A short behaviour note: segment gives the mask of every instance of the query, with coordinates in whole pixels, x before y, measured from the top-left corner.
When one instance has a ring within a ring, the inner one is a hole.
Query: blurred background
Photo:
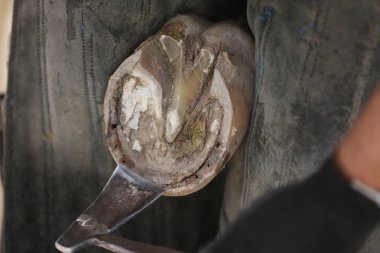
[[[6,89],[7,75],[7,66],[9,50],[10,42],[11,21],[12,13],[12,4],[13,0],[0,0],[0,93],[4,94]]]
[[[10,41],[12,13],[13,0],[0,0],[0,94],[2,98],[6,90],[7,79],[7,75],[8,71],[7,70],[8,60],[10,45]],[[2,222],[3,216],[3,196],[2,183],[0,180],[0,219]],[[0,231],[1,233],[2,226],[0,226]],[[0,242],[1,245],[1,239]]]

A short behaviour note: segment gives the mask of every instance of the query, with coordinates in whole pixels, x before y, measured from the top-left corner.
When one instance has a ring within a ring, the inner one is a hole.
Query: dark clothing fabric
[[[258,201],[242,213],[229,229],[204,251],[204,253],[220,253],[224,252],[233,253],[333,253],[356,253],[380,220],[380,208],[374,203],[352,188],[349,183],[335,167],[333,163],[329,160],[320,171],[303,182],[290,185],[267,195]]]
[[[380,2],[372,0],[354,1],[332,1],[328,0],[314,1],[294,0],[290,1],[276,0],[250,0],[247,11],[249,24],[256,43],[256,63],[255,104],[251,117],[251,122],[245,145],[241,147],[241,152],[231,163],[225,198],[225,209],[228,220],[232,220],[237,213],[268,190],[281,186],[298,179],[304,178],[313,172],[330,156],[340,139],[360,110],[368,95],[380,77]]]
[[[262,196],[266,191],[286,185],[296,180],[303,179],[315,172],[334,150],[340,139],[357,115],[380,76],[380,2],[376,0],[350,1],[340,0],[317,0],[313,1],[297,0],[249,0],[247,12],[248,21],[256,43],[256,64],[255,105],[251,115],[251,123],[245,142],[229,164],[229,174],[227,178],[222,215],[222,225],[233,221],[240,211]],[[380,251],[380,228],[367,241],[361,253],[375,253]]]

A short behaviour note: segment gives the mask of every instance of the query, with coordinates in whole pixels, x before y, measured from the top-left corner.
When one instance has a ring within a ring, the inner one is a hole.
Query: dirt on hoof
[[[251,36],[232,22],[211,23],[197,16],[179,16],[172,19],[155,35],[149,38],[138,47],[134,53],[125,60],[110,78],[105,98],[104,109],[107,138],[112,155],[117,163],[123,164],[136,173],[164,187],[167,195],[183,195],[191,193],[203,187],[220,171],[241,142],[246,132],[252,105],[255,75],[254,54],[254,42]]]

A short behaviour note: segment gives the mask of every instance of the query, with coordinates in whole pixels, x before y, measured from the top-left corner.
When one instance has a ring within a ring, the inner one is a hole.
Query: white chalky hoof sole
[[[159,32],[142,43],[131,56],[126,59],[110,78],[104,104],[106,132],[111,152],[117,163],[125,165],[136,173],[163,187],[166,195],[183,195],[191,193],[203,187],[220,171],[242,141],[248,124],[252,101],[255,74],[254,63],[254,42],[248,34],[232,22],[225,22],[213,24],[195,16],[179,16],[169,21]]]

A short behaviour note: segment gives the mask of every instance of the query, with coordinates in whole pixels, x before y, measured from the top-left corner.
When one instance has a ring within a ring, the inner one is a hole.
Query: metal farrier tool
[[[99,196],[68,228],[56,242],[56,248],[63,252],[74,252],[85,246],[92,245],[105,248],[113,252],[126,253],[141,253],[148,252],[163,253],[178,252],[173,250],[128,240],[110,234],[116,229],[162,195],[171,196],[180,196],[192,193],[202,188],[215,177],[236,150],[244,137],[248,124],[252,102],[255,75],[254,56],[254,43],[251,36],[232,22],[211,23],[197,16],[177,16],[169,21],[154,35],[141,44],[130,57],[125,60],[110,78],[104,101],[104,112],[106,136],[111,153],[118,165]]]

